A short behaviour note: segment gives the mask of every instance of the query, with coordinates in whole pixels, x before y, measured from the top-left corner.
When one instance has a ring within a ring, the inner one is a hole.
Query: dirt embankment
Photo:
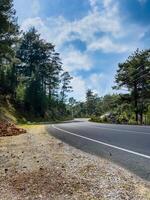
[[[33,200],[39,199],[46,200],[102,200],[106,199],[111,200],[146,200],[150,199],[150,184],[143,181],[129,172],[108,161],[83,152],[67,145],[47,134],[46,135],[44,126],[27,126],[28,133],[17,136],[0,138],[0,200],[22,200],[26,199]]]

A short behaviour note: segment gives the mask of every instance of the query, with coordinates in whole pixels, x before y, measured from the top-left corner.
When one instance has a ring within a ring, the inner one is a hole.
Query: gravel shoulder
[[[6,137],[0,137],[0,200],[23,200],[25,199],[34,200],[78,200],[150,200],[150,184],[132,174],[128,171],[111,162],[93,155],[83,152],[74,148],[47,134],[45,129],[46,125],[36,125],[32,126],[24,126],[23,128],[27,129],[27,133],[16,136]]]

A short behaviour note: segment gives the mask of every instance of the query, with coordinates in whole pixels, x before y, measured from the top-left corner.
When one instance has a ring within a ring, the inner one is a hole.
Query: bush
[[[111,120],[106,116],[103,117],[103,118],[95,116],[92,116],[90,120],[90,121],[94,122],[103,123],[111,123]]]
[[[130,119],[128,122],[128,124],[133,125],[137,124],[135,120],[134,119]]]
[[[92,116],[90,119],[90,121],[94,122],[98,122],[101,123],[101,118],[100,117]]]
[[[118,123],[123,124],[127,124],[129,120],[126,112],[123,112],[122,114],[118,116],[118,120],[117,118]]]

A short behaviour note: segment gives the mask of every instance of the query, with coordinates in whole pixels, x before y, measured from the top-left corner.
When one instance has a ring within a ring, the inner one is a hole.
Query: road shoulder
[[[28,133],[22,135],[10,137],[0,138],[0,194],[1,200],[30,199],[40,199],[44,200],[51,199],[71,200],[76,199],[86,200],[91,199],[95,200],[102,199],[125,199],[146,200],[150,199],[150,184],[132,174],[126,170],[106,160],[93,155],[88,154],[74,148],[47,134],[44,125],[36,125],[38,126],[23,127],[27,129]]]

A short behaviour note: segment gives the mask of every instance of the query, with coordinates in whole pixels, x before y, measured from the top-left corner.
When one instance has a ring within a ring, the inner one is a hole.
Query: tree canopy
[[[0,3],[0,69],[0,95],[3,95],[4,98],[9,97],[14,106],[27,116],[31,115],[33,117],[45,118],[54,119],[68,115],[65,102],[66,104],[67,93],[72,91],[71,90],[70,82],[72,78],[69,73],[63,70],[63,65],[61,61],[59,53],[55,51],[55,47],[52,43],[45,41],[34,27],[30,28],[27,32],[23,32],[19,35],[19,27],[16,18],[12,0],[2,0]]]
[[[134,109],[134,111],[136,115],[136,121],[138,124],[138,114],[140,115],[140,119],[141,125],[143,122],[143,113],[148,110],[147,104],[150,98],[150,50],[146,50],[142,51],[137,50],[123,63],[119,63],[119,68],[116,75],[116,81],[117,85],[115,88],[119,89],[123,87],[129,90],[128,101],[130,102]]]

